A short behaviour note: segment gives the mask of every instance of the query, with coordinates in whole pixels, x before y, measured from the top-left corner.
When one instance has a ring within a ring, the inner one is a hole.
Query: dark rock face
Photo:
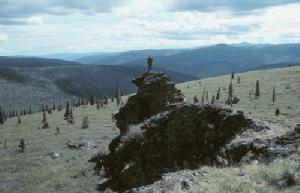
[[[120,136],[116,140],[119,142],[111,149],[111,153],[106,156],[102,156],[101,162],[98,162],[98,169],[101,165],[105,168],[106,175],[112,179],[99,186],[100,190],[109,187],[114,190],[122,192],[129,189],[152,183],[156,180],[160,179],[162,173],[177,171],[178,169],[189,168],[191,169],[199,167],[199,165],[211,165],[217,162],[217,156],[221,148],[235,137],[235,134],[244,131],[247,127],[251,126],[252,122],[244,117],[243,112],[234,113],[230,110],[220,108],[212,106],[199,106],[185,103],[170,106],[168,110],[149,119],[145,123],[140,126],[140,133]],[[132,133],[129,128],[128,133]]]
[[[119,113],[115,115],[116,123],[122,134],[126,133],[128,129],[128,125],[140,123],[154,115],[162,111],[166,110],[168,104],[172,103],[183,102],[184,98],[180,91],[175,88],[175,83],[170,80],[170,78],[162,73],[156,72],[151,72],[143,74],[141,77],[139,77],[133,80],[133,82],[138,88],[138,93],[130,98],[125,106],[120,109]]]

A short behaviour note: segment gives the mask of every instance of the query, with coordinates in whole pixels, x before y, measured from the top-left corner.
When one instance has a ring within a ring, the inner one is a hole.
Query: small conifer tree
[[[232,104],[233,93],[233,89],[232,82],[230,82],[228,91],[228,95],[227,104],[231,104],[230,105]]]
[[[0,124],[4,124],[4,117],[1,106],[0,108]]]
[[[43,124],[42,128],[44,129],[49,128],[49,125],[47,121],[46,111],[43,111],[43,118],[42,122]]]
[[[272,99],[273,105],[276,101],[276,96],[275,87],[273,87],[273,90]]]
[[[19,144],[20,152],[24,153],[25,151],[25,140],[23,139],[21,139]]]
[[[75,124],[73,114],[72,108],[70,108],[69,112],[68,123],[71,124]]]
[[[215,100],[215,96],[213,95],[211,100],[211,104],[214,104]]]
[[[204,103],[205,95],[206,92],[204,88],[204,90],[202,94],[201,103],[203,104]]]
[[[64,115],[65,120],[68,120],[69,116],[70,108],[69,101],[67,101],[65,114]]]
[[[6,151],[7,147],[7,139],[5,139],[4,142],[4,148]]]
[[[108,105],[108,100],[106,96],[104,98],[104,104],[107,105]]]
[[[21,117],[18,113],[18,124],[21,124]]]
[[[198,97],[197,99],[197,95],[195,95],[193,99],[193,103],[196,104],[200,103],[199,102]]]
[[[238,76],[237,80],[237,84],[240,84],[240,76]]]
[[[255,97],[258,98],[260,97],[260,85],[258,79],[256,82],[255,95]]]
[[[121,103],[121,92],[119,84],[119,82],[117,82],[117,94],[116,92],[117,98],[116,96],[117,102],[118,107]]]
[[[54,100],[53,103],[52,109],[53,111],[56,110],[56,105]]]
[[[220,98],[220,91],[221,91],[219,86],[216,96],[216,100],[219,100]]]
[[[89,127],[88,124],[88,116],[84,116],[83,118],[82,125],[82,129],[87,129]]]
[[[57,124],[55,135],[61,134],[60,133],[60,129],[58,125]]]
[[[207,90],[206,93],[206,98],[205,96],[206,101],[209,101],[208,92]]]
[[[93,93],[90,97],[90,105],[94,105],[95,101],[95,97]]]

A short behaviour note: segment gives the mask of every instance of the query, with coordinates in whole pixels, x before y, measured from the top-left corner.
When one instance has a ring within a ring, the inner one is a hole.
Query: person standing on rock
[[[148,66],[148,73],[152,71],[153,57],[152,59],[151,55],[149,55],[147,60]]]

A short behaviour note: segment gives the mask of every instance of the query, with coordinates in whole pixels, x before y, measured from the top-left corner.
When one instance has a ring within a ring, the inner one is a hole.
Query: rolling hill
[[[53,101],[57,103],[64,103],[68,100],[79,97],[88,98],[93,94],[97,96],[111,96],[115,94],[117,81],[119,82],[121,89],[124,94],[128,94],[136,91],[136,88],[130,83],[132,78],[146,71],[146,68],[141,66],[135,66],[117,65],[113,66],[93,65],[82,65],[78,63],[52,59],[30,58],[22,58],[0,57],[0,89],[5,92],[0,92],[0,105],[9,110],[21,110],[28,109],[31,104],[33,110],[39,110],[41,103],[52,105]],[[161,70],[173,78],[176,83],[194,80],[195,77],[168,70]]]
[[[17,124],[17,118],[8,119],[0,128],[0,192],[41,192],[80,193],[85,192],[96,193],[95,187],[101,181],[106,181],[105,176],[98,177],[91,168],[95,165],[87,161],[94,155],[100,152],[106,153],[111,140],[119,134],[111,117],[118,109],[116,102],[109,102],[108,106],[100,109],[90,105],[74,108],[74,115],[75,125],[69,124],[64,119],[64,111],[55,111],[47,116],[50,127],[49,129],[36,129],[42,125],[42,113],[36,113],[31,115],[21,116],[22,124]],[[241,101],[231,107],[235,110],[242,110],[248,117],[260,120],[271,129],[267,130],[246,132],[236,137],[236,140],[252,138],[264,139],[278,136],[293,129],[294,125],[300,122],[300,75],[300,67],[292,67],[235,74],[242,79],[239,85],[234,78],[233,82],[234,96],[238,97]],[[283,187],[279,186],[283,181],[287,172],[293,173],[299,178],[300,158],[298,153],[290,157],[277,159],[269,164],[263,164],[256,161],[242,165],[222,168],[211,166],[202,166],[195,170],[182,170],[177,172],[165,174],[162,180],[142,189],[146,192],[154,192],[162,189],[166,192],[181,192],[182,184],[189,188],[186,192],[195,193],[211,193],[222,192],[226,193],[239,192],[250,192],[299,193],[299,185]],[[229,108],[230,106],[224,104],[228,92],[227,88],[231,80],[230,75],[198,80],[176,85],[183,93],[190,102],[196,94],[200,99],[204,89],[208,90],[209,100],[204,103],[210,103],[210,99],[221,87],[221,98],[218,105]],[[70,139],[76,141],[82,141],[89,145],[77,150],[69,149],[66,144]],[[258,100],[248,93],[254,87],[257,79],[261,84],[261,96]],[[25,153],[16,152],[20,139],[25,139],[26,146]],[[89,116],[89,129],[81,129],[82,120],[84,116]],[[277,99],[274,105],[271,101],[273,86],[276,86]],[[275,116],[274,111],[278,107],[281,112],[279,116]],[[58,125],[61,133],[55,136],[55,130]],[[7,149],[3,148],[5,139],[7,143]],[[122,101],[126,102],[128,96],[124,96]]]

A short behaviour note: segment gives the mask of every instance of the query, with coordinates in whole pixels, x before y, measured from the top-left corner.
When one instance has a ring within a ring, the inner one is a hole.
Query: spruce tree
[[[90,105],[94,105],[95,101],[95,96],[92,94],[90,97]]]
[[[205,95],[206,92],[204,88],[204,90],[202,94],[201,103],[203,104],[204,103]]]
[[[88,127],[88,116],[84,116],[83,118],[82,125],[82,129],[87,129]]]
[[[56,110],[56,105],[54,100],[53,103],[52,109],[53,111]]]
[[[104,98],[104,104],[107,105],[108,105],[108,100],[106,96]]]
[[[214,104],[215,100],[215,96],[213,95],[211,100],[211,104]]]
[[[0,107],[0,124],[2,124],[3,126],[4,122],[4,116],[2,111],[2,107]]]
[[[18,124],[21,124],[21,117],[18,113]]]
[[[219,86],[216,96],[216,100],[219,100],[220,98],[220,88]]]
[[[4,148],[6,151],[7,147],[7,139],[5,139],[4,142]]]
[[[20,152],[24,153],[25,151],[25,141],[26,140],[22,139],[21,138],[19,146],[20,148]]]
[[[206,93],[206,98],[205,96],[206,101],[209,101],[208,92],[207,90]]]
[[[116,96],[117,101],[117,105],[119,106],[121,102],[121,91],[119,86],[119,82],[117,82],[117,94],[116,92],[117,98]]]
[[[228,104],[232,105],[233,91],[233,89],[232,82],[230,82],[228,91],[228,95],[227,104]]]
[[[197,95],[195,95],[193,99],[193,103],[196,104],[200,103],[199,102],[198,97],[197,99]]]
[[[240,77],[238,76],[237,80],[237,84],[240,84]]]
[[[235,73],[233,71],[231,74],[231,80],[233,80],[235,75]]]
[[[258,79],[256,82],[255,96],[257,98],[261,97],[260,96],[260,85]]]
[[[67,119],[68,121],[70,108],[69,101],[67,101],[65,115],[64,113],[64,118],[66,121]]]
[[[46,111],[43,111],[43,118],[42,122],[43,124],[42,129],[44,129],[49,128],[49,124],[48,124],[46,115]]]
[[[276,101],[276,96],[275,87],[273,87],[273,90],[272,99],[273,105]]]
[[[71,107],[69,111],[68,122],[70,124],[75,124],[73,114],[72,108]]]

